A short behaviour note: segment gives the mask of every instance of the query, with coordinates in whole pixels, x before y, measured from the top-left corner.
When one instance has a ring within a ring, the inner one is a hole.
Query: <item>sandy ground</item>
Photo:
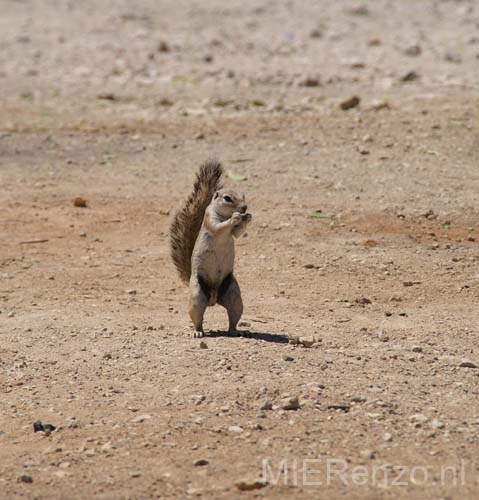
[[[0,34],[0,497],[45,499],[418,498],[474,499],[479,487],[479,351],[477,345],[479,313],[479,119],[479,4],[474,1],[277,2],[269,1],[63,1],[3,0]],[[173,212],[189,192],[199,163],[213,155],[222,160],[228,173],[227,184],[245,192],[254,219],[247,235],[238,241],[236,271],[246,305],[239,338],[226,335],[226,313],[218,307],[207,310],[205,349],[190,334],[186,288],[181,285],[169,259],[168,228]],[[37,420],[58,427],[52,434],[32,431]],[[315,338],[312,348],[290,343],[295,337]],[[356,95],[360,105],[344,111],[340,103]],[[287,397],[298,398],[299,409],[285,409]],[[74,207],[73,198],[84,197],[88,207]]]

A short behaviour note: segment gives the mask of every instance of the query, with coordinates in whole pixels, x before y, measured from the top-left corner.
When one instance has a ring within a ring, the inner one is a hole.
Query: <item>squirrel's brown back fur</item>
[[[170,230],[170,236],[171,256],[182,280],[187,283],[189,281],[191,273],[191,257],[196,240],[200,231],[206,208],[210,203],[215,192],[222,188],[221,178],[223,173],[223,169],[220,163],[215,160],[209,160],[202,164],[196,178],[193,190],[180,210],[177,211],[173,219]]]

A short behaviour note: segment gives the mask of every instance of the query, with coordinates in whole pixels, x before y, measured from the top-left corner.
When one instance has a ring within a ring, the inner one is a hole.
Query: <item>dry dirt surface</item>
[[[316,499],[477,498],[479,485],[479,225],[479,5],[477,1],[404,0],[348,1],[98,1],[2,0],[0,26],[0,499]],[[168,230],[173,212],[189,192],[199,163],[210,157],[219,157],[228,173],[227,184],[245,192],[253,220],[247,235],[237,242],[236,272],[246,304],[239,338],[226,334],[226,313],[218,306],[207,311],[205,343],[191,337],[186,288],[181,285],[169,258]],[[53,432],[33,429],[37,421],[57,427]]]

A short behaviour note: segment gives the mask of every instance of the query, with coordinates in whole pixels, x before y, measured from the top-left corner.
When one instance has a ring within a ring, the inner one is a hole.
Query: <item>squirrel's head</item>
[[[246,213],[247,207],[244,194],[240,192],[230,189],[222,189],[215,192],[211,204],[214,208],[215,213],[216,213],[226,220],[230,218],[234,212]]]

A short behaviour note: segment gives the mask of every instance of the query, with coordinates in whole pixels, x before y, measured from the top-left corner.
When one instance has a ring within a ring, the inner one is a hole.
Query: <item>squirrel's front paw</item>
[[[235,226],[239,225],[242,221],[243,214],[242,214],[238,212],[234,212],[230,219],[230,224],[234,226]]]
[[[252,215],[249,213],[244,213],[246,214],[242,214],[242,221],[247,222],[245,223],[249,223],[252,219]]]

